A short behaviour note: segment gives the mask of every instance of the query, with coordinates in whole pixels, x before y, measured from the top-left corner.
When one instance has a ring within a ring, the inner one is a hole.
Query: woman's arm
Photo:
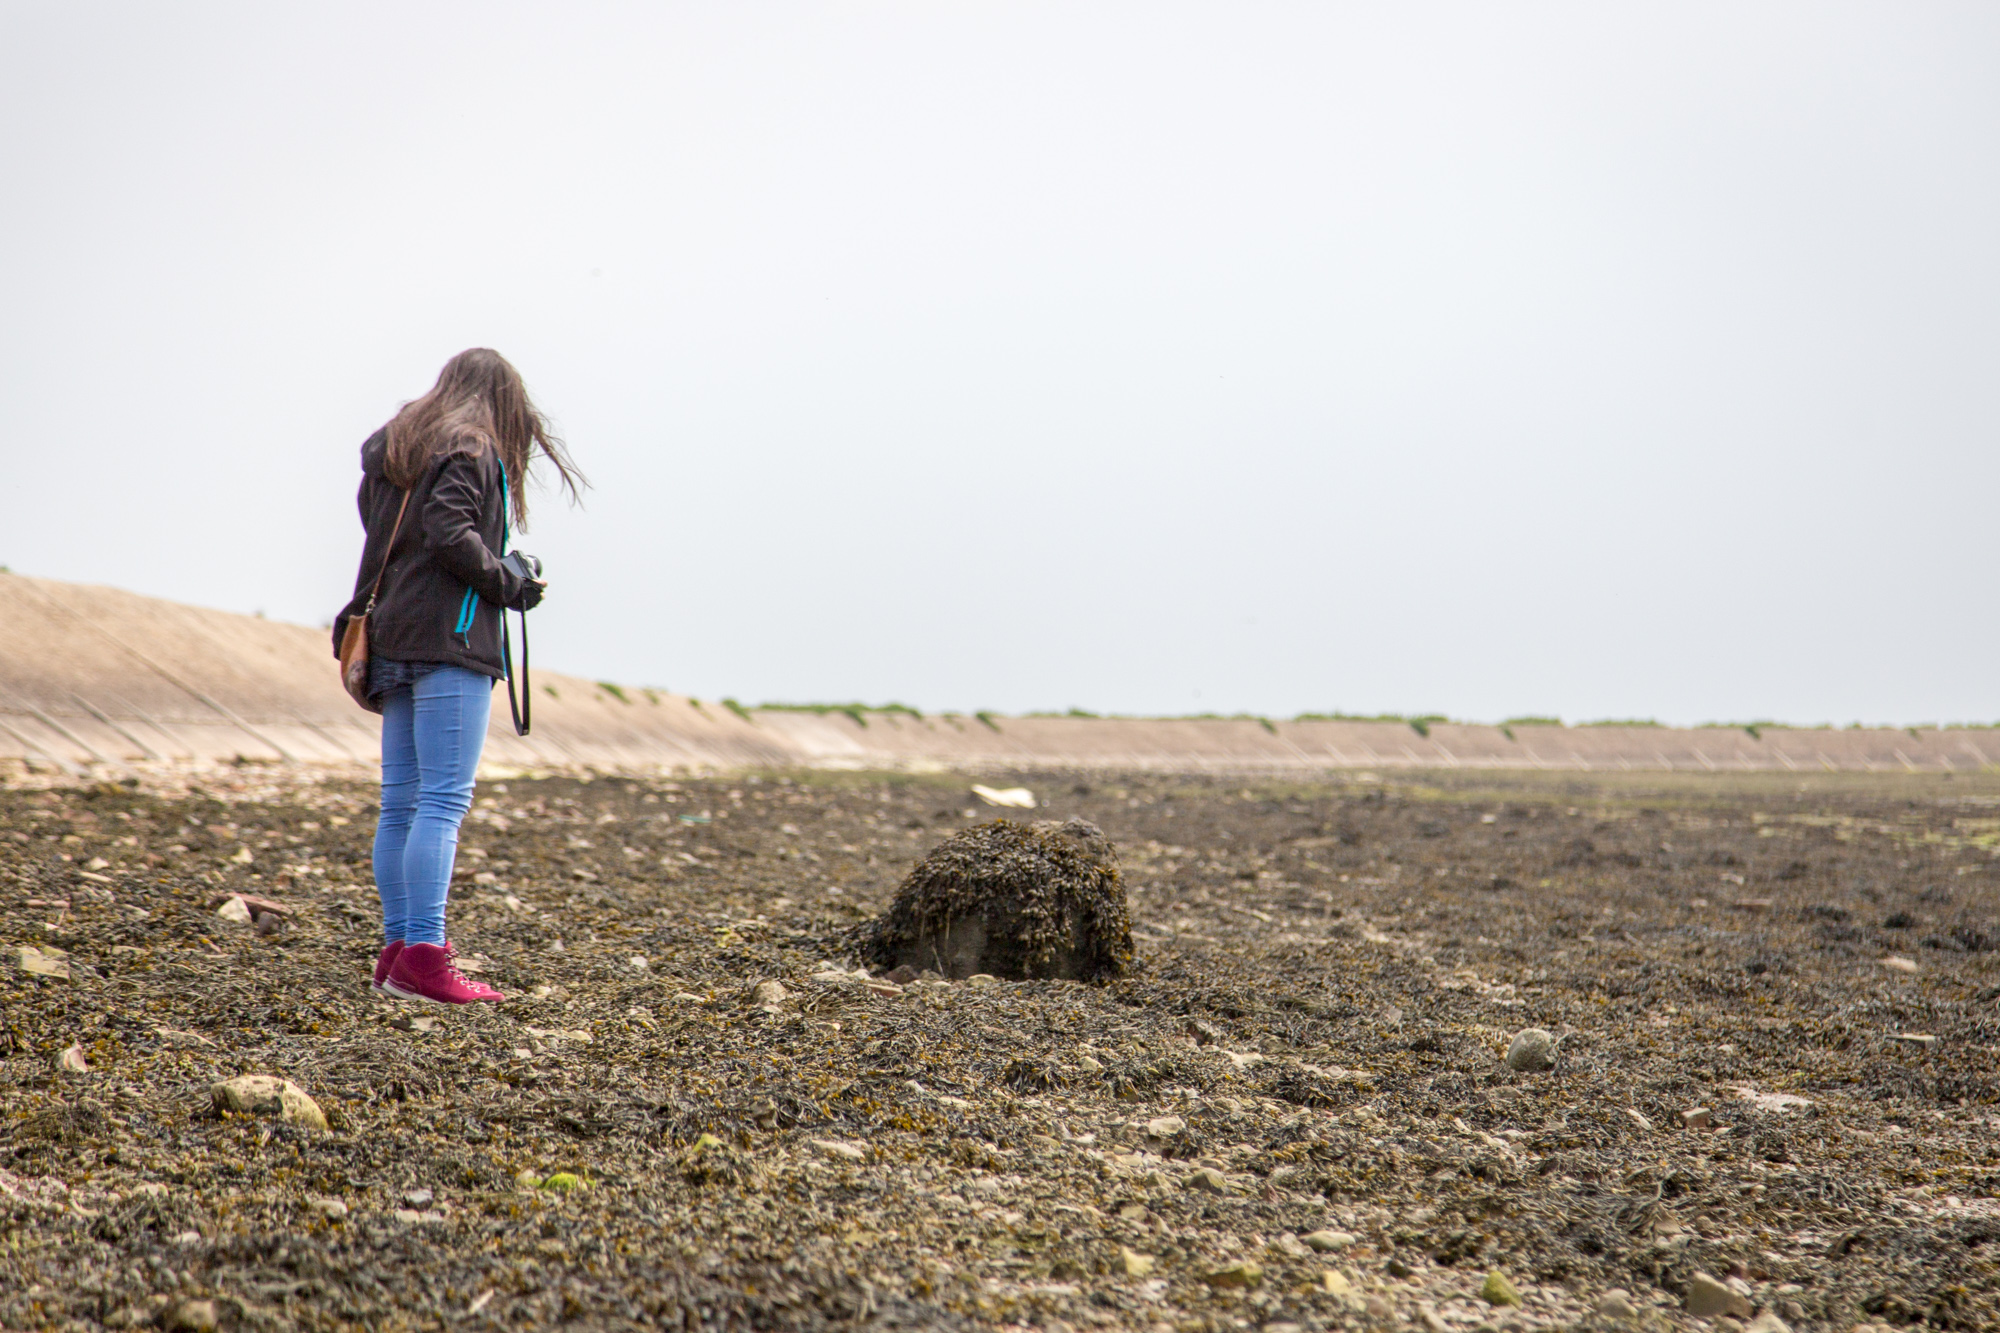
[[[504,566],[480,533],[480,519],[488,486],[481,474],[487,469],[483,459],[464,454],[451,454],[442,461],[423,513],[424,545],[440,566],[488,601],[505,608],[520,600],[524,579]]]

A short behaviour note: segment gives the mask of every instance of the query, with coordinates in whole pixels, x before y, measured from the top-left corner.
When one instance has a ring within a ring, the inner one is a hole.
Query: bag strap
[[[371,589],[368,601],[361,614],[365,617],[371,614],[393,550],[393,546],[400,529],[410,498],[410,491],[405,490],[388,542],[384,549],[382,563]]]

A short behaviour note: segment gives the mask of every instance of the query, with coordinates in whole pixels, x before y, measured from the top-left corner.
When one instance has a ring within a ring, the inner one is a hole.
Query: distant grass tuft
[[[621,703],[629,705],[631,701],[619,685],[606,681],[597,682],[598,688],[611,696]]]
[[[733,698],[724,698],[722,702],[724,707],[747,723],[755,725],[754,720],[749,711]]]

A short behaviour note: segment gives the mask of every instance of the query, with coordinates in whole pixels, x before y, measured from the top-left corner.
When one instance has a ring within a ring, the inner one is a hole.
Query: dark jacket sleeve
[[[488,487],[483,474],[487,469],[486,461],[466,454],[452,454],[441,461],[421,519],[425,547],[436,563],[487,601],[501,607],[511,606],[520,596],[524,580],[502,565],[497,553],[487,546],[478,529]]]

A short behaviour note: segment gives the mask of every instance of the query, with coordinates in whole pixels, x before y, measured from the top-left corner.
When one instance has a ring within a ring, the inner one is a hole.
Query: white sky
[[[754,700],[898,699],[921,707],[1165,712],[1326,710],[1907,722],[2000,717],[1992,532],[2000,353],[2000,13],[1991,3],[1167,4],[44,4],[0,0],[0,560],[18,570],[319,624],[345,600],[358,551],[356,447],[462,346],[495,345],[518,364],[597,485],[581,512],[546,498],[524,546],[549,560],[553,590],[534,620],[538,663],[599,677]]]

